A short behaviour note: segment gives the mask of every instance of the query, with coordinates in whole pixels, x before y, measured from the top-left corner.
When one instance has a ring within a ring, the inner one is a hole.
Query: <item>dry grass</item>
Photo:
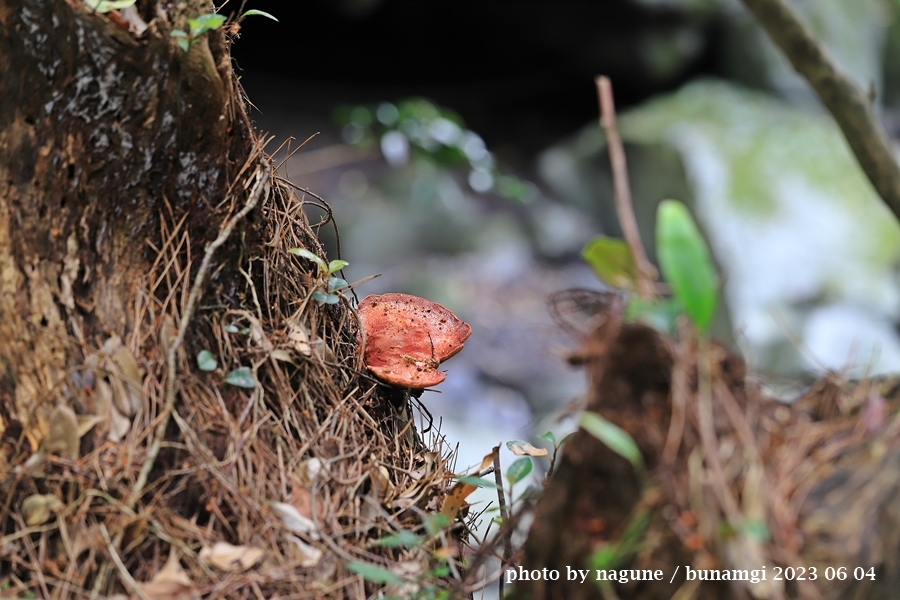
[[[440,549],[449,557],[461,555],[465,528],[459,521],[430,536],[423,520],[438,511],[452,475],[453,455],[439,434],[426,446],[387,399],[397,397],[366,374],[358,347],[356,313],[348,297],[335,305],[318,304],[310,294],[323,281],[314,264],[287,251],[298,246],[323,255],[304,209],[322,202],[296,190],[273,171],[259,144],[207,230],[218,231],[219,239],[198,252],[185,219],[162,214],[161,245],[146,280],[136,283],[135,328],[123,342],[139,366],[140,401],[133,415],[116,408],[131,378],[115,371],[106,340],[85,340],[80,350],[85,362],[73,368],[64,387],[75,392],[76,413],[102,417],[82,436],[78,451],[69,459],[44,449],[32,454],[21,447],[0,482],[0,595],[63,599],[122,595],[138,598],[366,598],[380,587],[347,570],[347,562],[362,561],[388,569],[404,582],[384,587],[386,592],[409,596],[427,584],[438,588],[459,585],[461,567],[451,558],[448,576],[435,578],[430,571],[441,563],[431,552]],[[423,536],[412,548],[380,546],[376,541],[403,529]],[[225,375],[238,367],[247,367],[257,383],[252,389],[226,384]],[[44,519],[22,503],[27,497],[59,498]],[[210,373],[199,370],[195,356],[205,348],[217,358],[218,368]],[[119,442],[111,432],[124,419],[130,430]],[[222,542],[238,547],[226,556]]]

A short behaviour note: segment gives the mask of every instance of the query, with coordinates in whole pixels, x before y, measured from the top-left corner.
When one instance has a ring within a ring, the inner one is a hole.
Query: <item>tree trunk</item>
[[[143,12],[150,28],[139,39],[77,0],[5,0],[0,9],[0,216],[0,431],[11,441],[24,431],[33,451],[49,430],[51,411],[73,393],[66,382],[74,365],[84,360],[79,345],[115,335],[125,339],[136,331],[135,303],[160,244],[160,215],[176,222],[188,214],[186,225],[194,241],[207,242],[216,232],[207,228],[232,207],[220,205],[239,168],[244,165],[252,144],[247,118],[234,93],[230,59],[222,32],[214,31],[201,37],[186,54],[168,37],[171,26],[184,26],[185,16],[156,14],[161,8],[154,2],[144,3]],[[185,6],[184,14],[210,12],[210,3],[196,0]],[[0,453],[0,471],[8,458]]]

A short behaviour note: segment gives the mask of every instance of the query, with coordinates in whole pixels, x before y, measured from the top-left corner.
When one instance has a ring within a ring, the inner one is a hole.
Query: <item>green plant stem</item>
[[[863,170],[878,193],[896,217],[900,220],[900,169],[890,143],[879,125],[872,109],[871,101],[833,61],[802,22],[796,12],[782,0],[743,0],[745,5],[787,57],[796,71],[808,81],[839,126]]]

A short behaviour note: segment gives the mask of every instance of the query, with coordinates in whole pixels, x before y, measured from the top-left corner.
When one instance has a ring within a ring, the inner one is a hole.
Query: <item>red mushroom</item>
[[[458,353],[471,333],[471,327],[441,305],[419,297],[397,293],[366,296],[359,304],[358,311],[365,338],[365,349],[364,360],[367,367],[375,376],[384,382],[411,389],[422,389],[441,383],[447,375],[437,369],[440,363]]]

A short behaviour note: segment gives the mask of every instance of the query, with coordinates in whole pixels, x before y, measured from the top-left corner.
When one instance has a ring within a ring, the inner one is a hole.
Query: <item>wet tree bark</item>
[[[0,470],[24,438],[34,451],[49,430],[51,410],[72,395],[65,380],[82,357],[78,345],[134,332],[136,298],[159,246],[161,214],[176,222],[188,214],[186,226],[200,246],[216,234],[203,228],[208,219],[232,208],[220,206],[231,181],[248,156],[251,140],[248,119],[236,98],[225,36],[217,30],[202,35],[187,53],[177,47],[169,34],[174,27],[183,28],[187,17],[212,11],[209,1],[191,0],[174,11],[152,0],[137,3],[148,30],[138,37],[106,16],[91,11],[82,0],[3,0],[0,4],[0,320],[0,436],[7,443],[0,455]]]

